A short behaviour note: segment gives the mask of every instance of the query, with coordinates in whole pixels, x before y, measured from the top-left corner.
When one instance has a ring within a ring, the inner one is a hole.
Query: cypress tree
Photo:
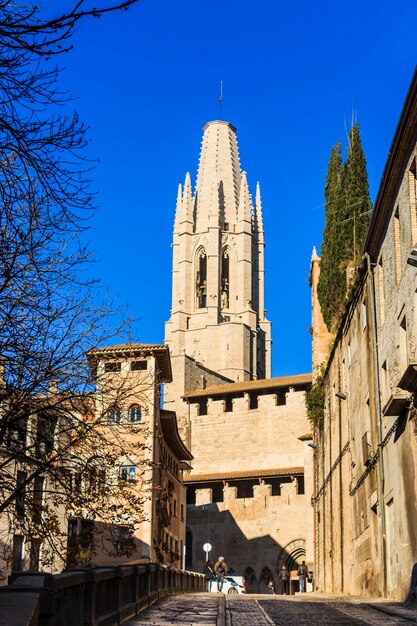
[[[327,171],[325,190],[325,225],[321,250],[320,276],[318,286],[318,297],[326,325],[331,328],[333,319],[337,313],[340,301],[343,296],[345,285],[338,270],[340,263],[339,247],[335,244],[338,238],[338,227],[339,217],[342,201],[342,179],[343,171],[341,151],[341,145],[338,141],[332,148]]]
[[[369,194],[369,187],[366,168],[366,161],[360,141],[359,125],[355,123],[350,130],[348,154],[344,167],[342,183],[343,192],[342,229],[341,245],[343,246],[343,259],[345,268],[349,266],[355,268],[360,264],[361,252],[369,221],[372,206]]]
[[[342,166],[341,147],[339,142],[332,148],[327,173],[325,191],[325,211],[326,219],[321,250],[321,269],[318,287],[318,296],[324,320],[329,329],[333,331],[344,310],[348,288],[346,274],[349,269],[354,273],[360,262],[362,248],[370,217],[371,205],[365,158],[360,140],[359,125],[355,123],[350,130],[349,137],[348,157]]]

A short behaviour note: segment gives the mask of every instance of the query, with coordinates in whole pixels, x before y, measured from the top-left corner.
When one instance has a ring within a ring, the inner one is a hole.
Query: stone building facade
[[[0,584],[4,584],[11,571],[42,571],[59,573],[63,567],[109,565],[150,560],[178,567],[184,564],[185,544],[186,489],[183,483],[183,469],[189,469],[192,456],[179,437],[175,413],[160,409],[160,391],[162,383],[171,381],[169,349],[164,345],[124,344],[90,351],[87,356],[96,385],[95,391],[87,395],[66,395],[55,386],[40,405],[49,407],[47,415],[37,410],[41,397],[35,397],[30,411],[25,411],[26,418],[9,432],[0,448],[0,459],[7,472],[10,493],[45,462],[45,470],[30,482],[0,515]],[[68,489],[76,495],[70,502],[58,496],[60,481],[65,480]],[[36,530],[45,528],[49,532],[42,534]],[[75,442],[68,447],[69,437]],[[53,458],[54,462],[48,467],[47,462]]]
[[[173,382],[165,386],[165,407],[176,411],[182,432],[194,456],[192,471],[184,477],[188,487],[187,540],[186,562],[189,568],[201,570],[205,556],[203,543],[212,543],[211,559],[223,554],[237,574],[246,574],[249,590],[264,590],[269,579],[277,580],[278,567],[284,562],[292,570],[303,558],[312,566],[312,514],[310,486],[311,436],[305,409],[305,394],[311,380],[310,374],[271,379],[271,331],[264,304],[264,237],[260,188],[258,183],[253,203],[245,172],[241,172],[235,129],[229,122],[216,121],[205,124],[195,191],[188,173],[178,194],[173,237],[173,284],[171,317],[166,324],[165,340],[170,349],[173,369]]]
[[[409,593],[413,566],[417,560],[417,539],[416,535],[417,495],[416,467],[417,455],[415,395],[417,388],[417,262],[414,256],[417,243],[416,174],[417,150],[417,75],[412,81],[394,137],[382,178],[364,246],[363,263],[354,289],[337,333],[326,367],[324,381],[325,410],[323,420],[317,424],[315,458],[316,483],[314,496],[316,516],[316,581],[319,591],[388,596],[403,601]]]

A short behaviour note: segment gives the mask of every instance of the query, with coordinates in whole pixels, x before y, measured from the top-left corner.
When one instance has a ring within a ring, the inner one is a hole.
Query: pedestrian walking
[[[283,592],[284,595],[287,595],[289,588],[289,583],[290,575],[285,565],[281,565],[283,566],[279,572],[278,576],[282,582]]]
[[[204,565],[203,571],[204,575],[204,579],[206,582],[207,587],[207,591],[211,591],[211,582],[214,577],[214,565],[212,561],[211,560],[207,560]]]
[[[269,580],[267,587],[267,593],[270,594],[275,594],[275,592],[273,582],[272,580]]]
[[[223,588],[224,580],[227,574],[228,568],[223,556],[220,556],[214,567],[214,572],[217,579],[217,591],[222,593]]]
[[[298,567],[297,574],[299,578],[299,589],[300,593],[305,593],[306,591],[306,579],[308,575],[308,569],[305,563],[305,561],[302,561],[302,564]]]

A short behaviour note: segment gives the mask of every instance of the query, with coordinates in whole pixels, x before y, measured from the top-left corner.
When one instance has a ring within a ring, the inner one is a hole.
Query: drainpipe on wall
[[[383,592],[383,596],[387,596],[387,562],[386,539],[385,500],[384,490],[385,484],[383,449],[382,443],[383,439],[382,420],[382,412],[380,392],[380,380],[378,346],[378,337],[376,307],[375,288],[375,277],[370,258],[366,252],[367,268],[368,277],[370,281],[371,309],[374,340],[372,343],[375,374],[375,399],[378,422],[378,446],[379,450],[378,467],[378,499],[380,506],[381,532],[381,559]]]

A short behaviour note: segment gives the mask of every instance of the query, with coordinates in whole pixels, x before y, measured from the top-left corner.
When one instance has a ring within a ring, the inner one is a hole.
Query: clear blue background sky
[[[91,130],[90,154],[101,160],[92,176],[99,207],[89,238],[100,262],[93,268],[111,294],[139,320],[132,329],[132,338],[144,342],[162,342],[171,304],[171,243],[177,186],[188,169],[195,181],[203,124],[220,117],[237,126],[242,168],[246,170],[252,194],[259,179],[262,191],[266,237],[266,304],[273,334],[273,376],[311,370],[309,263],[313,245],[320,247],[323,225],[323,189],[330,148],[339,138],[345,147],[345,129],[355,111],[360,123],[373,201],[415,63],[417,11],[415,2],[364,1],[347,3],[323,2],[274,2],[270,0],[143,0],[127,12],[85,21],[74,38],[75,49],[62,59],[66,68],[60,82],[77,97],[76,108]],[[47,13],[64,10],[73,3],[67,0],[52,3]],[[224,82],[224,106],[219,114],[218,94],[220,79]]]

